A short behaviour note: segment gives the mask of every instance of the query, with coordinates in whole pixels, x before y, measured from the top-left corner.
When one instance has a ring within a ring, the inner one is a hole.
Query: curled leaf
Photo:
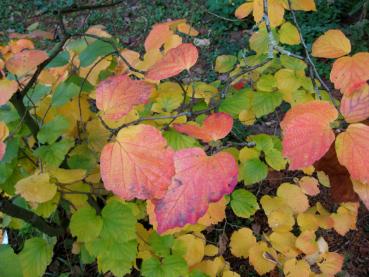
[[[174,127],[177,131],[202,140],[202,141],[207,142],[218,140],[223,138],[228,135],[231,130],[233,126],[233,118],[229,115],[225,113],[214,113],[204,120],[204,124],[200,127],[196,125],[184,124],[175,124]]]
[[[193,45],[189,43],[185,43],[180,45],[175,48],[171,49],[165,54],[163,58],[154,64],[146,74],[145,77],[148,79],[157,81],[178,75],[180,73],[184,70],[189,70],[196,62],[198,58],[198,52],[197,48]]]

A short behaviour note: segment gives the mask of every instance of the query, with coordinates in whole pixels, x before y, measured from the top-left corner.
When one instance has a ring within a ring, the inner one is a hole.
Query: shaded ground
[[[129,48],[142,51],[143,42],[151,27],[155,23],[169,19],[186,18],[194,27],[200,31],[199,39],[210,39],[210,46],[202,49],[197,75],[201,76],[202,80],[212,81],[217,77],[212,70],[215,57],[221,54],[233,54],[246,46],[249,36],[244,30],[250,29],[254,23],[250,20],[240,21],[234,19],[233,13],[236,7],[245,1],[241,0],[128,0],[122,5],[113,9],[107,9],[96,11],[85,11],[78,14],[71,14],[65,21],[67,28],[86,30],[90,25],[101,24],[105,25],[111,34],[120,38],[122,44]],[[353,52],[368,50],[369,24],[366,16],[364,3],[369,1],[356,0],[352,1],[338,0],[334,1],[318,0],[318,13],[298,13],[298,18],[309,46],[316,37],[331,28],[342,28],[352,41]],[[340,236],[334,231],[325,231],[320,233],[328,243],[332,251],[336,251],[345,255],[345,261],[342,276],[353,276],[362,277],[369,276],[369,212],[361,205],[359,212],[357,227],[357,231],[351,231],[345,236]],[[57,20],[55,16],[47,14],[40,16],[36,16],[50,10],[54,10],[71,4],[75,1],[67,0],[50,1],[44,0],[1,0],[0,5],[0,32],[24,32],[28,26],[36,22],[40,22],[40,28],[49,31],[55,31]],[[208,239],[216,244],[225,225],[225,233],[229,238],[231,233],[240,226],[249,226],[257,235],[269,231],[265,215],[262,211],[258,211],[252,220],[246,220],[235,217],[232,212],[228,211],[227,224],[221,223],[209,230]],[[49,269],[56,277],[58,272],[67,271],[75,272],[89,276],[96,276],[96,265],[88,266],[81,273],[81,268],[77,267],[68,268],[71,264],[75,264],[72,257],[68,256],[66,249],[70,248],[71,238],[65,238],[64,245],[58,245],[58,255],[64,256],[66,260],[57,260],[53,262]],[[279,121],[283,116],[283,110],[278,111],[260,121],[250,129],[242,128],[238,131],[244,136],[248,133],[261,133],[278,134]],[[294,176],[292,172],[271,174],[260,186],[255,186],[250,189],[260,198],[266,194],[274,194],[280,183],[290,181]],[[225,259],[231,264],[232,269],[242,276],[258,276],[247,261],[235,258],[230,253],[228,248],[224,254]],[[313,201],[320,201],[330,212],[337,207],[330,199],[329,190],[322,188],[320,195]],[[319,61],[318,66],[320,73],[327,77],[331,61]],[[85,5],[101,3],[106,1],[76,1]],[[273,272],[271,276],[278,276],[278,272]],[[298,47],[291,50],[299,52]],[[10,240],[16,242],[16,237]]]

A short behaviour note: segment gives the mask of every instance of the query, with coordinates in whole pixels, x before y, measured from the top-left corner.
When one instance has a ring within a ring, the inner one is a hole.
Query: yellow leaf
[[[338,30],[328,30],[313,43],[312,48],[312,56],[316,57],[327,58],[338,58],[346,55],[351,52],[351,44],[349,40],[342,31]]]
[[[256,239],[251,229],[247,228],[242,228],[238,230],[233,232],[230,240],[230,244],[231,252],[234,256],[247,259],[249,255],[249,249],[256,244]]]
[[[311,11],[316,11],[315,0],[291,0],[291,8],[294,10]]]
[[[279,31],[279,36],[280,42],[285,44],[292,45],[298,45],[300,42],[300,37],[297,29],[294,25],[289,22],[285,22],[281,27]]]
[[[224,272],[223,270],[222,277],[239,277],[241,276],[237,273],[233,271],[227,270],[225,270]]]
[[[277,263],[277,254],[274,249],[268,247],[266,243],[262,241],[260,241],[252,247],[250,248],[249,253],[249,259],[250,263],[260,275],[263,275],[273,270],[275,267]]]
[[[318,179],[320,183],[321,184],[325,187],[330,187],[330,182],[329,177],[326,173],[322,171],[318,171],[317,174]]]
[[[66,192],[70,191],[74,191],[81,192],[81,194],[69,194],[67,193],[62,197],[72,203],[72,208],[74,209],[78,209],[88,205],[87,200],[88,198],[86,194],[82,194],[85,192],[90,192],[90,186],[82,182],[76,182],[72,184],[68,184],[65,188]]]
[[[291,258],[296,257],[300,253],[298,249],[295,247],[296,237],[290,232],[282,232],[284,233],[277,232],[273,232],[269,237],[270,242],[275,250],[281,253],[287,257],[287,258]]]
[[[272,197],[268,195],[264,195],[261,199],[260,202],[265,213],[268,217],[273,211],[278,210],[290,210],[290,208],[287,204],[283,198],[276,196],[277,197]]]
[[[337,212],[332,214],[331,217],[333,219],[334,223],[334,228],[337,232],[338,233],[343,236],[350,230],[352,230],[356,229],[357,211],[358,207],[358,203],[352,203],[355,205],[350,205],[345,206],[345,204],[343,204],[338,208]]]
[[[199,33],[195,28],[184,22],[177,24],[177,30],[182,33],[191,36],[197,36]]]
[[[219,251],[218,247],[217,247],[214,245],[209,244],[205,246],[205,250],[204,252],[205,256],[209,256],[210,257],[218,255]]]
[[[253,159],[258,159],[260,155],[260,151],[256,150],[258,149],[245,147],[241,149],[239,153],[239,161],[242,163],[248,160]]]
[[[171,49],[175,48],[181,44],[182,44],[182,37],[179,36],[174,34],[169,37],[164,44],[164,54],[168,52]]]
[[[353,180],[353,188],[356,193],[357,193],[361,200],[369,211],[369,184],[365,184],[361,182]]]
[[[275,77],[277,81],[277,85],[278,89],[282,92],[289,92],[291,93],[297,90],[301,85],[301,84],[295,73],[295,71],[290,69],[280,69],[277,73],[276,71]]]
[[[298,225],[300,226],[300,230],[303,231],[309,230],[312,231],[316,231],[319,227],[319,222],[317,218],[314,214],[308,213],[300,213],[302,214],[298,214],[297,221]]]
[[[198,224],[209,226],[213,224],[216,224],[221,221],[225,218],[225,211],[227,203],[227,201],[224,197],[219,200],[219,201],[212,203],[209,204],[209,208],[208,209],[204,216],[203,216],[198,220]]]
[[[301,213],[305,211],[309,208],[309,202],[307,196],[302,192],[301,188],[296,185],[295,185],[288,183],[282,183],[284,184],[280,185],[277,191],[277,196],[278,196],[285,200],[285,201],[290,207],[293,211],[295,213]]]
[[[344,257],[337,253],[333,252],[325,252],[327,253],[323,253],[320,257],[320,261],[317,263],[322,273],[327,275],[330,276],[335,276],[339,271],[340,273],[343,264],[344,258]]]
[[[202,261],[203,258],[205,253],[205,241],[202,239],[195,236],[191,234],[186,234],[177,238],[177,240],[181,241],[185,247],[186,248],[186,252],[183,257],[186,261],[188,265],[190,267]]]
[[[247,109],[249,110],[244,110],[240,112],[239,117],[239,119],[243,124],[248,125],[253,125],[256,120],[256,117],[254,113],[251,109]]]
[[[281,232],[288,232],[293,229],[292,228],[295,223],[295,220],[293,216],[293,212],[289,209],[280,209],[276,210],[273,210],[268,216],[268,222],[269,226],[274,230],[272,231]]]
[[[283,270],[285,276],[292,277],[309,277],[311,272],[309,264],[304,260],[300,260],[292,259],[284,263]]]
[[[34,173],[34,174],[18,181],[15,186],[16,193],[21,195],[24,199],[30,202],[37,203],[43,203],[48,201],[52,199],[56,193],[57,189],[56,185],[49,181],[50,178],[48,173]]]
[[[313,167],[312,165],[301,169],[304,173],[304,174],[309,175],[311,176],[315,171],[314,165]]]
[[[9,130],[7,126],[4,122],[0,121],[0,142],[2,142],[7,138],[9,134]]]
[[[79,181],[85,178],[87,173],[86,170],[78,169],[71,169],[53,168],[49,168],[48,171],[50,174],[50,176],[56,178],[59,183],[66,184],[75,183],[73,182]]]
[[[308,255],[311,255],[317,252],[318,250],[318,245],[316,241],[315,231],[305,231],[303,232],[302,232],[296,240],[296,244],[295,242],[296,247],[302,251],[304,253]]]
[[[213,260],[205,260],[198,264],[193,267],[193,269],[197,269],[211,277],[217,277],[220,272],[223,271],[223,270],[225,266],[226,265],[223,257],[217,257]]]
[[[107,144],[108,139],[110,135],[110,132],[102,125],[101,121],[97,118],[95,118],[87,123],[86,129],[87,133],[88,141],[88,147],[94,151],[98,153],[100,153],[105,144]]]

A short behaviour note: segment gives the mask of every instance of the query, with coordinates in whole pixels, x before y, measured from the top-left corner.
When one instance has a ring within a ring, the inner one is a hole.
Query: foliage
[[[369,177],[368,172],[369,128],[364,122],[369,116],[368,100],[369,52],[361,52],[350,55],[352,48],[349,39],[340,30],[329,30],[314,41],[311,55],[296,17],[296,11],[316,11],[315,1],[281,1],[256,0],[242,3],[234,14],[241,19],[252,15],[256,24],[248,47],[238,53],[217,56],[213,65],[220,78],[213,82],[200,81],[196,75],[196,68],[201,57],[201,48],[193,44],[199,33],[185,18],[155,24],[145,40],[142,54],[126,47],[101,25],[92,26],[83,33],[67,30],[62,18],[79,8],[60,9],[60,42],[50,51],[38,49],[34,38],[50,39],[50,34],[35,29],[26,34],[13,34],[11,39],[1,47],[0,72],[0,171],[2,230],[35,230],[20,247],[0,246],[0,271],[2,276],[42,276],[58,252],[54,249],[62,244],[65,251],[70,251],[82,265],[96,264],[99,272],[122,276],[138,270],[142,276],[239,276],[225,258],[227,235],[224,231],[230,213],[239,219],[252,219],[258,211],[266,214],[268,229],[261,235],[246,226],[239,226],[230,236],[229,249],[234,257],[248,260],[258,274],[263,275],[277,268],[287,276],[336,275],[343,266],[343,255],[329,250],[328,244],[318,231],[333,229],[342,236],[355,229],[359,207],[358,196],[369,209]],[[311,198],[320,194],[320,185],[331,186],[332,193],[342,179],[333,176],[338,174],[346,180],[339,189],[353,192],[341,200],[338,209],[329,211],[319,202],[312,204]],[[290,183],[281,182],[275,192],[261,197],[252,193],[248,188],[258,186],[273,172],[291,173],[299,171]],[[239,139],[236,128],[241,125],[251,129],[278,110],[287,111],[272,134],[258,131]],[[342,95],[341,104],[320,75],[311,56],[334,60],[329,79]],[[207,232],[220,222],[224,222],[223,237],[217,244],[208,241]],[[304,57],[289,50],[299,44],[305,52]]]

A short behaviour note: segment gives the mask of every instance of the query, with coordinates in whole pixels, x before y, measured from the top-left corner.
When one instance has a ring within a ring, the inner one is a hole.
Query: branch
[[[114,2],[105,4],[91,5],[79,6],[75,4],[69,7],[62,9],[58,11],[53,11],[54,14],[59,14],[57,13],[63,14],[63,15],[81,11],[90,10],[95,10],[112,7],[121,4],[125,2],[122,0]]]
[[[9,215],[13,217],[21,219],[30,224],[42,232],[50,236],[57,236],[61,235],[66,231],[62,227],[49,223],[44,219],[33,212],[18,206],[14,204],[7,198],[0,194],[0,211]]]

